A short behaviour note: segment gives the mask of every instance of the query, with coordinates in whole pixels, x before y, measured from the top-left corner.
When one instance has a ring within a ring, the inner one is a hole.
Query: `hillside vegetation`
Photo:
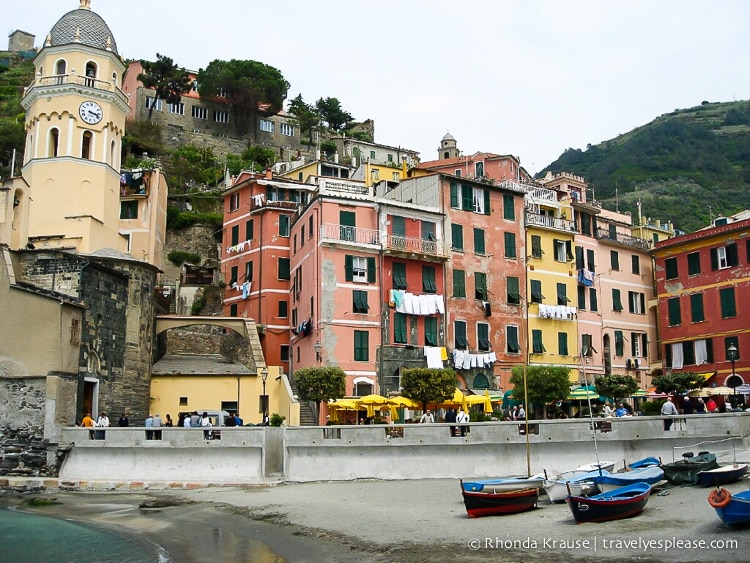
[[[555,173],[565,171],[582,176],[590,183],[594,196],[605,208],[636,213],[637,200],[641,201],[644,215],[664,221],[671,220],[677,229],[689,232],[707,226],[712,218],[750,208],[750,101],[725,103],[703,103],[699,106],[662,115],[650,123],[611,140],[581,150],[569,149],[538,175],[543,176],[548,171]]]

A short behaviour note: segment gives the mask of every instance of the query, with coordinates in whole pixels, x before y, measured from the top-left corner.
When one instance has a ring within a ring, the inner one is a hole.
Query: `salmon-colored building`
[[[290,331],[296,318],[290,315],[290,258],[292,241],[291,226],[299,206],[307,202],[315,186],[271,178],[270,174],[242,172],[224,193],[224,221],[221,258],[221,270],[226,287],[224,301],[224,316],[253,318],[258,325],[267,365],[278,365],[291,370],[289,350]]]
[[[722,217],[715,220],[711,227],[658,242],[652,252],[655,263],[655,275],[664,369],[675,371],[689,371],[706,374],[708,385],[729,386],[746,384],[750,378],[750,327],[741,304],[750,302],[750,212],[746,211],[731,217]],[[732,365],[732,354],[735,349],[736,354]],[[736,377],[732,378],[733,366]]]

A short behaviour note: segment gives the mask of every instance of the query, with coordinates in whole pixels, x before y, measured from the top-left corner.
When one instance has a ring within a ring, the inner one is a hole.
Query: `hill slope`
[[[709,224],[711,218],[750,208],[750,101],[711,103],[662,115],[650,123],[611,140],[589,147],[585,151],[569,149],[538,175],[543,176],[548,171],[555,173],[564,171],[583,176],[591,185],[595,198],[606,208],[635,213],[638,199],[642,202],[644,215],[665,221],[670,219],[678,229],[690,232]]]

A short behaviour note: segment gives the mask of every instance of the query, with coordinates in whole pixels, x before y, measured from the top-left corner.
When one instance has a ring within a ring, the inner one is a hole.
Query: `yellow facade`
[[[239,413],[245,424],[258,424],[262,423],[261,400],[263,385],[260,374],[202,375],[173,375],[153,375],[151,381],[151,414],[159,414],[164,421],[166,413],[170,414],[176,425],[178,413],[183,412],[220,410],[223,401],[237,401]],[[299,403],[292,400],[286,380],[286,376],[282,375],[278,366],[269,366],[265,389],[268,397],[269,415],[277,413],[285,417],[284,425],[299,426]]]

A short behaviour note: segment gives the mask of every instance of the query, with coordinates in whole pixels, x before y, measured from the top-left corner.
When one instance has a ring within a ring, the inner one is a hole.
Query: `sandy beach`
[[[458,480],[427,480],[322,482],[299,484],[273,484],[261,487],[216,487],[136,493],[44,493],[48,497],[55,497],[61,504],[31,509],[56,516],[95,521],[101,525],[124,526],[143,534],[166,549],[174,561],[185,563],[210,561],[297,562],[315,561],[406,562],[415,563],[449,559],[454,562],[500,561],[507,562],[547,560],[566,561],[723,561],[746,561],[750,540],[747,529],[727,530],[706,501],[708,489],[693,487],[668,488],[668,494],[652,496],[645,510],[639,517],[608,523],[575,525],[566,504],[549,504],[545,496],[540,497],[539,508],[522,514],[469,519],[463,506]],[[733,493],[747,489],[748,480],[727,486]]]

